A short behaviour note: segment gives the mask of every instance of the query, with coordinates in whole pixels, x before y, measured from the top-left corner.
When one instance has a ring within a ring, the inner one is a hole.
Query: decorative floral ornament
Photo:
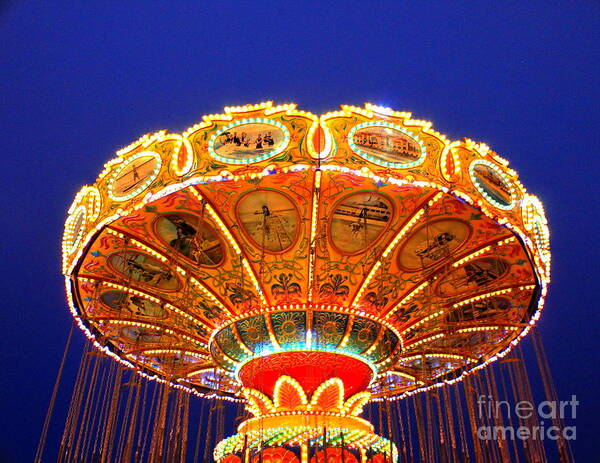
[[[371,396],[369,392],[363,391],[353,395],[344,401],[344,384],[340,378],[331,378],[320,384],[309,399],[306,393],[298,381],[288,375],[281,375],[275,385],[272,400],[265,394],[255,389],[249,388],[242,388],[242,393],[247,402],[247,410],[257,417],[291,411],[321,411],[338,413],[342,416],[358,416],[362,413],[364,405],[370,400]]]

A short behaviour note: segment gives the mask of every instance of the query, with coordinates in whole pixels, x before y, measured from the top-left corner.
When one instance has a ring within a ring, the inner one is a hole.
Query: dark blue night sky
[[[540,325],[559,395],[565,401],[574,393],[580,402],[576,420],[577,438],[573,446],[577,461],[590,462],[598,458],[600,311],[598,300],[598,189],[600,144],[600,3],[594,1],[560,2],[543,1],[297,2],[271,2],[101,2],[21,1],[0,7],[0,127],[3,142],[1,256],[2,274],[0,424],[0,461],[31,462],[70,323],[60,271],[60,241],[66,210],[82,184],[92,182],[113,152],[142,135],[162,128],[181,132],[205,114],[220,112],[223,106],[271,100],[298,103],[300,108],[321,114],[343,104],[361,105],[366,101],[413,112],[415,117],[434,121],[435,128],[453,138],[467,137],[485,142],[510,161],[528,189],[543,200],[550,221],[554,279]],[[48,448],[57,445],[77,361],[74,356],[68,365]],[[84,336],[77,331],[76,351]]]

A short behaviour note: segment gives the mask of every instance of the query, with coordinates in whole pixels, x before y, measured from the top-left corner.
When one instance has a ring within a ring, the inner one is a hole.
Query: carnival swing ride
[[[210,115],[180,135],[163,131],[145,136],[120,151],[105,166],[93,185],[82,187],[70,208],[63,239],[63,270],[71,314],[98,349],[145,377],[196,396],[242,402],[249,413],[234,435],[219,441],[212,454],[217,463],[262,462],[392,462],[399,458],[395,441],[377,434],[371,422],[359,416],[368,402],[395,400],[457,382],[507,354],[532,327],[540,315],[549,280],[548,229],[541,202],[526,190],[506,161],[485,145],[468,139],[454,142],[410,114],[368,104],[363,108],[347,106],[319,117],[290,105],[265,104],[225,108],[224,114]]]

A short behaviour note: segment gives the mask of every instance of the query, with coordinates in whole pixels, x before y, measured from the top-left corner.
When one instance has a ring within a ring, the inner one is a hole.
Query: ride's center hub
[[[247,446],[247,436],[286,433],[288,438],[296,438],[300,435],[322,440],[326,448],[328,438],[333,449],[341,434],[354,432],[371,441],[371,447],[393,452],[393,444],[373,433],[373,425],[358,417],[371,395],[367,390],[378,375],[386,369],[401,352],[402,344],[400,336],[392,325],[348,308],[317,308],[297,304],[282,310],[273,310],[233,320],[219,329],[211,339],[210,350],[214,360],[221,368],[232,373],[242,384],[242,393],[249,405],[248,409],[254,416],[240,424],[237,435],[223,441],[216,449],[224,455],[235,455],[243,436]],[[296,445],[301,452],[308,452],[307,444],[298,441]],[[341,324],[331,322],[336,319],[344,321],[344,331],[340,332]],[[285,444],[289,447],[293,439],[287,439]],[[360,454],[361,448],[355,447]]]

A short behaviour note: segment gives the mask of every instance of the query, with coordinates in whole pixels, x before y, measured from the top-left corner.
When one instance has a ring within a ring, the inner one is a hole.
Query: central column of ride
[[[395,462],[396,450],[392,442],[375,434],[372,424],[360,417],[364,406],[372,397],[370,390],[378,377],[401,352],[401,339],[391,326],[366,314],[344,308],[295,306],[288,310],[259,313],[230,321],[216,332],[210,343],[211,353],[220,366],[234,376],[241,386],[240,395],[252,417],[240,423],[237,434],[220,442],[213,452],[217,463],[261,463],[267,461],[281,463],[306,462],[319,463]]]

